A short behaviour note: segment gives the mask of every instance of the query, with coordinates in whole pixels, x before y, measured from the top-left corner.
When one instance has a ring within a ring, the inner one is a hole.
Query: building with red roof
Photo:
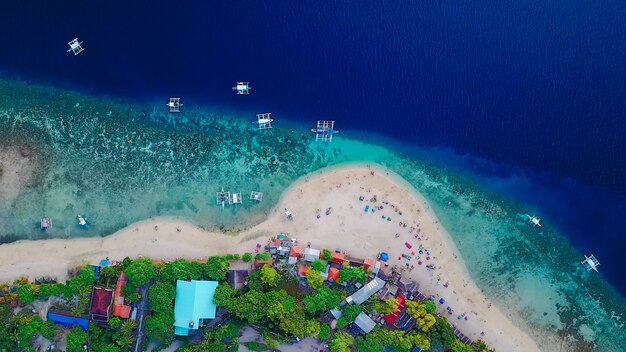
[[[292,246],[290,250],[289,256],[297,258],[303,258],[304,256],[304,248],[302,247],[296,246]]]
[[[328,273],[327,280],[333,282],[338,282],[340,270],[337,268],[331,267],[328,271]]]
[[[342,253],[332,252],[332,257],[331,262],[339,264],[342,264],[345,260],[345,255]]]
[[[393,325],[396,321],[400,315],[405,306],[405,300],[404,296],[400,295],[396,297],[396,299],[398,304],[398,308],[396,311],[384,316],[383,319],[389,324]]]
[[[375,259],[368,258],[364,260],[363,270],[364,269],[369,269],[375,274],[377,274],[381,267],[381,262]]]
[[[112,303],[114,290],[110,288],[94,285],[91,298],[90,309],[90,315],[92,321],[101,322],[107,323],[111,312],[111,305]]]
[[[307,272],[308,271],[310,267],[306,265],[299,264],[298,267],[298,275],[301,277],[305,277]]]
[[[126,319],[130,317],[131,310],[131,306],[124,305],[124,298],[122,293],[123,287],[127,282],[128,280],[123,271],[119,274],[114,295],[113,315],[119,317]]]

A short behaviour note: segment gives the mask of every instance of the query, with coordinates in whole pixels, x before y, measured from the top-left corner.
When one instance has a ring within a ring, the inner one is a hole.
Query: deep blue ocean
[[[626,89],[626,4],[621,0],[585,1],[562,0],[538,1],[237,1],[80,1],[46,2],[30,0],[5,3],[0,13],[0,72],[3,76],[74,89],[100,96],[163,104],[169,96],[182,96],[186,108],[215,107],[245,111],[268,111],[291,120],[313,123],[317,119],[335,119],[345,134],[383,136],[385,141],[410,152],[416,146],[435,149],[420,156],[449,166],[514,199],[558,229],[582,252],[595,254],[602,263],[602,274],[626,296]],[[238,80],[252,81],[253,93],[245,97],[235,96],[230,87]],[[79,36],[87,51],[75,57],[66,52],[68,41]]]

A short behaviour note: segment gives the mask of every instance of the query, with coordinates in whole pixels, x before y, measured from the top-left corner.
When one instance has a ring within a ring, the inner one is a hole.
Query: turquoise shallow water
[[[577,262],[583,257],[546,223],[540,230],[523,225],[516,214],[522,210],[519,205],[451,171],[381,146],[341,136],[329,145],[314,143],[306,126],[290,125],[285,129],[278,115],[273,131],[254,131],[252,117],[189,109],[178,115],[166,115],[164,106],[142,106],[95,98],[39,86],[3,81],[0,85],[0,142],[9,147],[20,147],[27,143],[38,157],[31,186],[21,189],[17,197],[0,205],[0,236],[5,239],[107,235],[133,222],[158,215],[179,216],[211,229],[234,230],[261,221],[286,187],[300,176],[323,167],[356,161],[375,162],[391,169],[415,186],[431,203],[442,223],[450,232],[478,286],[500,307],[527,322],[526,329],[542,343],[561,342],[545,337],[544,331],[554,331],[567,342],[574,342],[562,350],[583,350],[591,347],[599,351],[619,351],[626,343],[623,320],[626,315],[626,303],[601,276],[582,273]],[[215,203],[215,193],[222,186],[233,191],[241,191],[246,198],[252,190],[264,191],[264,201],[256,206],[249,203],[223,211]],[[38,231],[38,221],[44,213],[53,219],[54,228],[45,235]],[[92,221],[90,231],[76,227],[75,215],[85,213]]]

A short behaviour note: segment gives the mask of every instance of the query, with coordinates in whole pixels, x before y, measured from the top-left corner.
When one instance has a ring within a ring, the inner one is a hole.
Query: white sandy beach
[[[266,221],[234,236],[207,232],[183,220],[163,218],[151,219],[134,224],[106,238],[59,239],[38,241],[20,241],[10,244],[0,245],[0,281],[12,280],[20,276],[28,276],[32,279],[44,275],[56,276],[61,280],[65,278],[67,268],[84,262],[95,263],[106,257],[116,261],[128,257],[149,256],[156,259],[172,260],[180,257],[201,259],[211,255],[252,252],[257,243],[265,244],[270,236],[283,232],[298,239],[301,244],[311,243],[312,247],[333,249],[340,248],[356,258],[375,257],[381,250],[390,254],[389,266],[404,266],[407,260],[397,260],[401,255],[416,252],[408,263],[415,268],[408,273],[419,283],[421,293],[444,298],[447,302],[439,307],[442,313],[447,305],[454,309],[454,314],[445,316],[471,339],[481,338],[499,351],[539,351],[537,344],[486,298],[470,278],[456,248],[421,195],[405,181],[378,168],[351,165],[320,171],[302,178],[287,190]],[[418,265],[417,253],[420,244],[430,251],[432,259],[426,260],[422,254],[423,265]],[[365,213],[364,208],[375,194],[377,198],[376,205],[383,205],[384,209]],[[293,214],[293,220],[287,220],[282,212],[286,206]],[[437,270],[428,272],[424,265],[435,263]],[[416,231],[410,232],[412,226],[420,229],[420,239],[415,238]],[[458,320],[456,316],[465,313],[469,320]],[[383,215],[392,217],[392,221],[382,220]],[[316,218],[316,209],[320,209],[321,217]],[[405,241],[412,245],[412,249],[405,248]],[[331,208],[330,215],[325,215],[326,208]],[[407,227],[399,226],[401,220]],[[366,199],[359,202],[359,196]]]

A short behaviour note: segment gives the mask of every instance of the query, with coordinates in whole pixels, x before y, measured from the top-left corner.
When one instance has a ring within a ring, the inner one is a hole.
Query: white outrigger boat
[[[179,113],[180,111],[180,107],[184,106],[183,105],[180,101],[180,98],[176,97],[174,98],[169,98],[168,104],[167,102],[166,105],[171,113]]]
[[[76,38],[67,43],[70,47],[71,48],[66,51],[69,52],[73,52],[75,56],[81,53],[84,49],[82,46],[83,42],[79,42],[78,38]]]
[[[541,227],[542,226],[540,223],[541,219],[535,216],[532,216],[528,214],[525,214],[526,218],[527,216],[526,222],[531,225],[533,226],[537,226]]]
[[[231,204],[231,200],[232,201],[230,192],[226,192],[225,193],[224,188],[222,185],[221,192],[217,192],[216,199],[217,205],[221,205],[222,209],[224,209],[226,204]]]
[[[334,125],[335,121],[326,121],[318,120],[316,128],[311,128],[310,131],[316,135],[316,141],[332,142],[333,135],[337,134],[341,131],[334,129]]]
[[[41,219],[40,226],[40,227],[42,231],[46,231],[52,227],[52,225],[51,221],[48,217],[44,215],[45,216]]]
[[[256,114],[257,120],[251,122],[254,124],[258,124],[258,129],[260,130],[271,129],[272,127],[271,122],[272,124],[273,120],[271,117],[271,113],[263,113],[259,114]]]
[[[597,272],[598,272],[597,268],[600,264],[593,254],[592,254],[588,257],[584,254],[585,259],[581,262],[582,266],[588,271],[593,270]]]
[[[238,95],[246,95],[250,94],[250,90],[252,89],[250,86],[250,82],[236,82],[236,86],[232,87],[233,90],[237,92],[235,93]]]

